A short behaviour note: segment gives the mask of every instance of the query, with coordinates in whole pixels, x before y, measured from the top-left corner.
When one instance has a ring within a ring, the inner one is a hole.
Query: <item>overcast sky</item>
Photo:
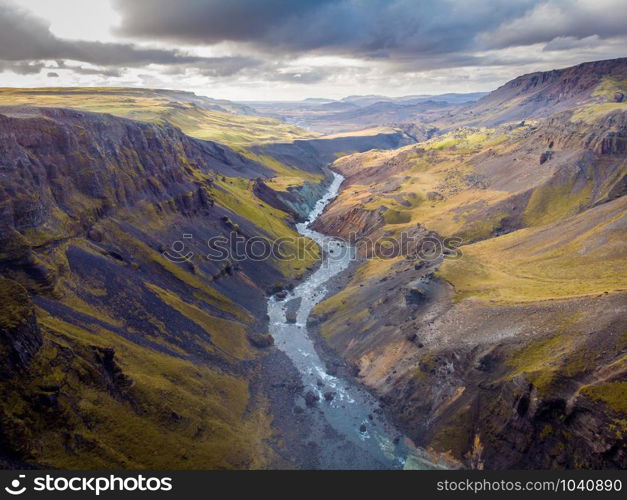
[[[564,67],[586,61],[627,56],[627,10],[624,0],[147,0],[0,0],[0,86],[62,86],[77,85],[157,87],[189,90],[212,97],[245,100],[321,97],[337,98],[352,94],[408,95],[491,90],[521,73]]]

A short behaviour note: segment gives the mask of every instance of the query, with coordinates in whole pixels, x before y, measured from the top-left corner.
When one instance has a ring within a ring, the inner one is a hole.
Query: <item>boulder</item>
[[[251,344],[255,347],[260,348],[266,348],[271,346],[275,343],[272,335],[268,334],[253,333],[248,335],[248,339]]]
[[[406,305],[409,306],[422,304],[426,300],[426,296],[423,290],[418,287],[413,287],[405,290],[404,296]]]
[[[317,403],[319,400],[319,396],[312,391],[310,389],[305,395],[305,402],[308,407],[314,407]]]
[[[553,151],[549,150],[547,150],[540,155],[540,157],[539,161],[540,165],[544,164],[545,162],[550,160],[551,159],[553,155]]]
[[[336,394],[336,393],[332,391],[328,391],[324,393],[324,399],[329,402],[333,400]]]

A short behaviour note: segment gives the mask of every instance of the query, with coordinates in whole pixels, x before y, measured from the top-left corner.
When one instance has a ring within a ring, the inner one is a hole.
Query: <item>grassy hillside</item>
[[[624,122],[626,113],[616,113],[589,124],[568,122],[568,115],[550,122],[492,128],[462,128],[430,140],[393,151],[373,151],[344,157],[335,162],[335,167],[349,177],[349,186],[330,207],[328,219],[342,217],[354,208],[380,218],[382,224],[375,234],[399,234],[420,225],[443,236],[456,236],[468,243],[523,227],[544,225],[576,214],[607,198],[616,186],[620,186],[627,171],[624,158],[620,155],[602,154],[602,144],[610,137],[624,145]]]
[[[624,110],[627,103],[624,97],[627,93],[627,57],[583,63],[576,66],[549,71],[532,73],[520,76],[500,87],[475,103],[439,120],[440,126],[451,127],[474,125],[492,126],[505,123],[514,123],[523,120],[546,118],[559,112],[574,111],[576,119],[594,119],[616,110]]]
[[[458,298],[473,296],[500,302],[521,302],[580,296],[627,289],[624,272],[627,261],[623,243],[627,235],[627,199],[622,198],[548,225],[518,230],[502,236],[463,246],[463,258],[458,260],[445,260],[439,275],[452,283],[458,294]]]
[[[301,138],[309,138],[318,136],[274,119],[237,114],[227,105],[216,106],[212,99],[203,105],[202,98],[198,98],[192,102],[188,102],[187,93],[180,93],[146,89],[122,88],[86,88],[61,87],[28,89],[12,88],[0,88],[0,106],[13,105],[26,105],[38,107],[64,107],[100,113],[108,113],[118,116],[154,123],[168,122],[178,127],[185,133],[193,137],[219,142],[229,145],[242,145],[254,143],[289,141]]]
[[[113,115],[150,123],[161,124],[167,123],[176,126],[188,135],[199,139],[215,141],[236,148],[246,154],[248,146],[277,142],[290,142],[296,139],[307,139],[319,136],[270,118],[238,114],[242,112],[254,112],[248,108],[239,109],[226,101],[218,101],[193,95],[189,93],[154,89],[61,87],[28,89],[10,88],[0,88],[0,106],[24,105],[38,107],[70,108],[98,113],[109,113]],[[312,174],[304,175],[301,170],[289,167],[270,157],[255,158],[275,171],[278,178],[287,177],[292,179],[291,185],[300,186],[306,180],[321,181],[323,176]]]

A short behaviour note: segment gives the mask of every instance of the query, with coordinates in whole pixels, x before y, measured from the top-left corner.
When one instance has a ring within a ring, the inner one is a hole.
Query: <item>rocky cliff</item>
[[[64,109],[4,108],[0,112],[0,222],[0,294],[0,396],[11,405],[2,405],[0,416],[0,455],[5,462],[64,468],[140,467],[243,468],[267,466],[271,463],[292,467],[295,453],[286,449],[273,423],[273,408],[282,396],[266,385],[261,374],[270,355],[279,366],[265,327],[265,292],[303,272],[303,263],[286,264],[274,258],[259,262],[230,258],[208,259],[208,239],[233,234],[270,239],[291,234],[296,212],[283,211],[253,195],[254,180],[277,175],[272,170],[224,146],[190,138],[173,127],[137,122],[112,116]]]
[[[611,108],[624,102],[624,96],[627,90],[627,58],[616,59],[590,62],[567,68],[523,75],[509,82],[447,119],[448,123],[491,126],[507,122],[543,118],[558,112],[581,108]]]

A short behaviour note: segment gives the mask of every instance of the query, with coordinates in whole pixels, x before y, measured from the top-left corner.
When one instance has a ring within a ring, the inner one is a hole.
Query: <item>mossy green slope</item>
[[[110,116],[64,110],[14,111],[0,118],[1,135],[8,168],[0,190],[0,206],[4,212],[0,268],[1,274],[27,288],[36,305],[36,319],[44,340],[30,360],[28,369],[0,382],[3,403],[0,413],[2,453],[21,461],[52,468],[260,468],[276,461],[275,447],[281,447],[272,424],[273,414],[263,390],[260,369],[265,352],[253,341],[266,333],[264,318],[266,290],[302,272],[302,264],[270,259],[262,262],[207,259],[207,239],[236,232],[248,238],[296,237],[292,216],[258,199],[252,191],[253,179],[272,171],[221,146],[192,140],[172,127],[134,122]],[[177,263],[167,256],[174,243],[186,234],[192,235],[187,247],[194,255]],[[2,315],[2,328],[13,326],[13,315]],[[232,170],[247,178],[223,175]],[[72,153],[65,154],[66,141],[70,141]]]

